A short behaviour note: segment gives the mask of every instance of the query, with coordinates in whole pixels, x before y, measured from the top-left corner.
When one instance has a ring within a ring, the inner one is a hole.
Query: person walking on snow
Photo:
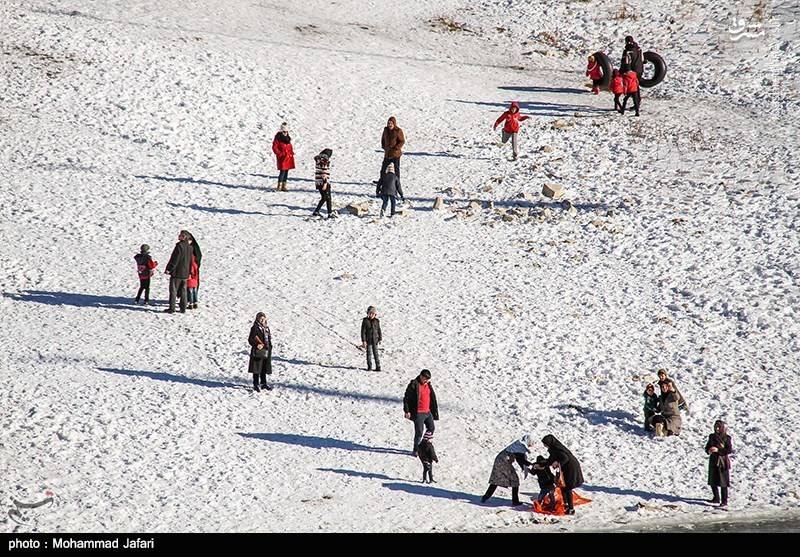
[[[423,436],[423,425],[427,431],[433,433],[435,429],[435,420],[439,420],[438,405],[436,396],[433,386],[430,382],[431,374],[429,370],[423,369],[417,378],[413,379],[407,387],[403,401],[405,418],[413,422],[415,431],[412,453],[414,457],[418,456],[418,446]]]
[[[613,69],[610,84],[610,90],[614,95],[614,109],[622,114],[622,105],[619,98],[625,93],[624,81],[622,75],[618,69]]]
[[[708,484],[711,486],[713,497],[709,502],[713,504],[719,504],[721,508],[726,508],[728,501],[728,489],[730,485],[730,471],[731,465],[729,456],[733,451],[731,437],[727,434],[725,422],[718,420],[714,424],[714,433],[709,435],[704,451],[709,455],[708,472]]]
[[[626,36],[624,49],[620,65],[620,72],[623,74],[629,71],[634,71],[639,78],[642,76],[644,63],[643,54],[641,49],[632,36]]]
[[[502,143],[505,144],[510,138],[512,142],[513,160],[517,160],[519,154],[518,141],[518,135],[520,128],[520,122],[527,120],[529,116],[519,114],[519,104],[515,101],[510,104],[509,109],[502,114],[495,122],[493,128],[496,132],[497,127],[500,123],[505,122],[502,132]]]
[[[517,506],[522,504],[519,499],[519,491],[520,481],[517,473],[513,466],[514,461],[524,470],[533,464],[526,459],[530,448],[535,442],[532,434],[526,434],[519,439],[515,441],[497,454],[494,461],[489,481],[489,486],[481,499],[482,503],[486,502],[494,493],[497,487],[512,488],[512,505]]]
[[[383,200],[380,215],[381,219],[384,215],[388,204],[391,202],[391,210],[390,217],[395,216],[396,202],[396,197],[403,198],[402,190],[399,179],[394,172],[394,166],[391,162],[386,168],[386,172],[381,178],[376,188],[376,194]]]
[[[382,179],[387,170],[389,164],[394,164],[394,171],[399,184],[400,178],[400,159],[402,155],[402,148],[405,142],[405,138],[403,130],[398,127],[396,118],[392,115],[388,120],[381,137],[381,146],[384,150],[384,157],[381,168],[380,175]],[[405,201],[401,193],[401,202]]]
[[[561,489],[562,498],[566,507],[566,514],[575,515],[572,490],[583,485],[584,480],[580,464],[574,455],[557,439],[552,435],[548,434],[541,440],[549,452],[549,456],[544,463],[538,463],[533,465],[534,471],[541,469],[543,467],[552,465],[557,462],[561,471],[561,477],[564,485]]]
[[[287,123],[283,122],[280,127],[273,140],[272,149],[276,157],[278,172],[279,170],[277,191],[287,191],[288,171],[295,168],[294,153],[289,132],[289,128]]]
[[[332,153],[332,149],[323,149],[320,154],[314,157],[315,165],[315,185],[320,194],[321,198],[312,216],[320,216],[320,211],[323,205],[326,204],[328,218],[335,218],[337,214],[332,212],[331,190],[330,177],[330,160]]]
[[[144,293],[144,304],[149,306],[150,279],[155,273],[154,269],[159,265],[149,254],[150,248],[147,244],[140,245],[140,253],[134,256],[137,266],[137,273],[139,278],[140,284],[134,303],[139,303],[142,293]]]
[[[629,98],[632,98],[636,117],[640,116],[640,99],[641,101],[638,78],[635,71],[629,71],[623,74],[623,78],[625,89],[625,95],[620,113],[623,115]]]
[[[603,74],[599,63],[593,54],[588,57],[588,63],[585,75],[592,79],[593,86],[591,92],[596,95],[599,94],[599,88],[603,80]]]
[[[423,483],[435,483],[432,472],[433,462],[438,462],[438,458],[436,454],[435,449],[432,443],[433,435],[433,431],[426,431],[423,436],[423,438],[418,447],[418,456],[423,465]]]
[[[180,295],[180,309],[181,313],[185,313],[187,302],[187,294],[186,283],[189,278],[191,270],[192,248],[188,241],[190,234],[185,230],[181,230],[178,237],[178,241],[165,268],[165,274],[170,275],[169,294],[169,308],[163,311],[170,314],[175,312],[176,298]]]
[[[381,371],[381,367],[378,352],[378,345],[382,340],[382,336],[380,322],[377,316],[377,309],[373,306],[367,307],[367,316],[362,321],[361,332],[362,348],[366,350],[367,364],[367,371],[372,371],[372,358],[374,355],[375,363],[375,371]]]

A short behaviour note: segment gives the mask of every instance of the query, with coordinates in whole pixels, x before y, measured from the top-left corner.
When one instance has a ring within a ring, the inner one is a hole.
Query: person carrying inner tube
[[[631,35],[625,37],[625,45],[620,65],[620,72],[624,74],[626,72],[632,70],[636,72],[638,79],[643,75],[644,60],[642,51]]]

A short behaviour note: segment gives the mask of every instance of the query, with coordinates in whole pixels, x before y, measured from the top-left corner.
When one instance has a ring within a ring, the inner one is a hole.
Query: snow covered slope
[[[416,1],[396,5],[377,1],[70,1],[10,0],[0,5],[3,34],[0,52],[0,291],[0,470],[2,502],[39,499],[46,488],[56,493],[55,505],[25,512],[26,526],[6,518],[6,531],[471,531],[532,525],[532,513],[508,507],[510,494],[501,489],[486,506],[479,503],[496,453],[521,433],[555,434],[581,459],[592,504],[537,529],[582,529],[660,519],[717,519],[719,512],[698,502],[708,496],[704,443],[715,419],[726,419],[735,445],[731,513],[738,515],[799,506],[795,467],[800,458],[800,232],[798,168],[798,34],[790,7],[777,2],[762,8],[765,36],[733,41],[727,29],[736,15],[712,2],[576,1],[514,2]],[[626,33],[668,61],[667,81],[643,94],[642,118],[614,114],[610,95],[591,96],[584,86],[585,55],[603,47],[616,62]],[[152,294],[162,304],[168,292],[163,270],[181,227],[192,231],[204,249],[199,311],[173,315],[131,303],[138,286],[132,256],[146,242],[160,264]],[[401,413],[404,386],[424,368],[431,370],[442,410],[436,431],[437,485],[422,485],[419,461],[408,456],[413,430]],[[660,366],[668,368],[692,408],[680,436],[656,441],[641,433],[641,392]],[[393,221],[377,221],[373,183],[381,164],[380,133],[391,114],[406,132],[402,185],[413,208]],[[246,334],[257,310],[267,312],[276,343],[272,392],[249,393]],[[313,155],[331,147],[334,204],[371,201],[371,216],[307,221],[318,198],[313,182]],[[366,306],[377,305],[386,343],[382,373],[364,372],[363,354],[354,348]],[[511,99],[533,118],[523,123],[521,159],[511,163],[509,146],[499,147],[491,125]],[[285,192],[274,192],[277,173],[269,144],[282,120],[290,123],[298,165]],[[544,183],[560,183],[572,193],[575,213],[538,195]],[[430,210],[436,195],[444,195],[448,210]],[[539,492],[529,477],[522,493]],[[475,199],[483,209],[463,211]]]

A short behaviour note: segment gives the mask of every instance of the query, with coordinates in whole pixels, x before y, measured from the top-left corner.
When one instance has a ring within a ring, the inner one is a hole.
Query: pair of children
[[[633,101],[636,117],[640,116],[640,102],[641,100],[638,76],[635,71],[628,71],[623,74],[617,69],[613,69],[610,85],[610,89],[614,96],[614,104],[615,108],[620,114],[624,114],[628,99],[633,99]],[[620,104],[619,98],[623,94],[625,95],[622,103]]]

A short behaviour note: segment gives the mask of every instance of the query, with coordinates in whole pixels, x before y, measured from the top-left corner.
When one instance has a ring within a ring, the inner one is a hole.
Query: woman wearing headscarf
[[[730,460],[729,456],[733,451],[731,437],[727,434],[726,425],[722,420],[717,420],[714,424],[714,432],[710,434],[704,450],[709,455],[708,476],[708,483],[712,488],[713,498],[709,503],[718,504],[722,507],[727,507],[728,497],[728,489],[730,485]],[[721,501],[720,498],[720,488],[721,490]]]
[[[666,382],[660,382],[661,393],[657,405],[657,411],[660,413],[651,419],[654,427],[655,436],[659,437],[668,436],[679,435],[682,425],[682,419],[679,408],[679,397],[675,389],[674,383]]]
[[[266,375],[272,374],[271,363],[272,342],[270,329],[268,327],[266,315],[262,312],[258,312],[249,334],[248,342],[251,346],[249,365],[249,371],[253,376],[253,383],[254,391],[259,392],[262,388],[268,390],[272,390],[272,386],[268,385],[266,381]]]
[[[526,458],[534,442],[532,434],[526,434],[520,439],[515,441],[499,453],[495,458],[489,481],[490,484],[480,502],[486,502],[494,493],[498,486],[512,489],[512,506],[521,505],[519,498],[519,489],[520,481],[517,473],[513,466],[514,461],[524,470],[533,464]]]
[[[294,153],[289,132],[289,128],[287,123],[283,122],[280,127],[273,140],[272,149],[276,157],[277,168],[279,170],[277,191],[287,191],[288,171],[295,168]]]
[[[543,467],[548,467],[557,462],[561,470],[561,477],[564,485],[561,489],[562,496],[566,507],[566,514],[574,514],[572,490],[582,485],[584,481],[580,464],[574,455],[557,439],[552,435],[548,434],[541,440],[549,452],[549,456],[544,463],[534,465],[534,469],[540,469]]]

